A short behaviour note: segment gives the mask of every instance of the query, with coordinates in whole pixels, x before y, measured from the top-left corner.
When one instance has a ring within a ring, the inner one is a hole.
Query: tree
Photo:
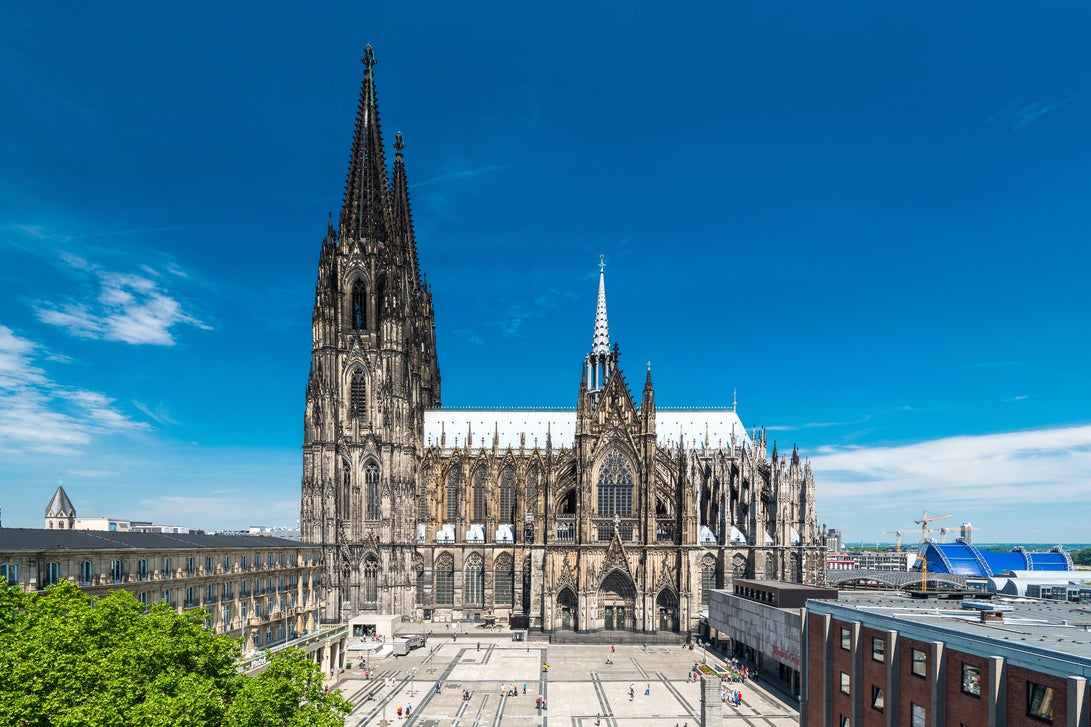
[[[1091,548],[1083,548],[1070,553],[1074,564],[1079,565],[1091,566]]]
[[[273,653],[267,671],[252,679],[238,672],[239,645],[233,638],[215,634],[203,626],[208,613],[200,609],[179,614],[162,602],[147,608],[126,591],[116,591],[102,598],[90,598],[67,580],[39,594],[26,594],[14,587],[0,586],[0,724],[73,726],[80,725],[121,725],[185,727],[300,724],[304,714],[310,725],[340,725],[352,706],[337,693],[324,694],[319,666],[294,649]]]

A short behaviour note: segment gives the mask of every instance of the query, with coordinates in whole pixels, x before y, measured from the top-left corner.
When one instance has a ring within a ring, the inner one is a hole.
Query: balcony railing
[[[556,517],[555,526],[555,540],[559,542],[571,542],[575,541],[576,524],[574,515],[560,515]]]

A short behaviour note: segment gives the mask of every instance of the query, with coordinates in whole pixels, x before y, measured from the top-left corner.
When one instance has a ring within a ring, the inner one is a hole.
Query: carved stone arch
[[[655,601],[656,607],[656,613],[655,630],[674,632],[679,631],[679,597],[677,591],[672,587],[661,587],[657,592]]]
[[[356,263],[349,265],[342,275],[341,289],[344,293],[341,297],[342,302],[341,321],[342,329],[346,331],[359,330],[365,330],[369,327],[368,322],[368,315],[371,305],[369,295],[371,287],[368,272],[362,265]],[[363,302],[363,310],[357,311],[355,307],[358,302]],[[364,301],[357,301],[356,295],[362,292]],[[357,325],[357,315],[362,316],[362,326]]]
[[[577,592],[575,586],[566,584],[558,590],[556,601],[556,615],[554,628],[558,630],[579,630],[579,612]]]
[[[735,553],[732,558],[731,562],[732,574],[732,578],[745,578],[747,573],[747,567],[748,565],[746,556],[741,553]]]
[[[656,589],[661,590],[664,588],[669,588],[677,592],[677,574],[673,564],[665,561],[659,571],[656,583]]]
[[[436,605],[441,607],[454,605],[454,559],[451,553],[442,551],[436,555],[433,567],[434,593],[434,601]]]
[[[557,579],[557,586],[558,590],[569,586],[573,591],[577,591],[577,586],[573,571],[566,554],[562,562],[560,572]]]

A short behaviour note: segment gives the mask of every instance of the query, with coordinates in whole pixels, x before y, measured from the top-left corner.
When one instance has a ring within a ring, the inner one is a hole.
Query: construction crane
[[[927,591],[927,561],[925,544],[927,543],[927,536],[929,532],[937,532],[933,529],[929,529],[928,525],[934,521],[953,517],[953,514],[929,517],[926,511],[922,511],[922,517],[914,521],[917,524],[921,525],[921,537],[922,551],[923,555],[917,556],[921,559],[922,587],[922,591]]]
[[[901,545],[902,536],[909,533],[913,532],[913,530],[907,530],[885,531],[880,531],[880,534],[896,534],[896,552],[901,554],[902,550]]]

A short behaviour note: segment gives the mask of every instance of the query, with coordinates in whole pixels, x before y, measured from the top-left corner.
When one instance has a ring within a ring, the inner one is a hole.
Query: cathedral
[[[369,45],[363,58],[364,70],[344,198],[336,229],[331,218],[321,245],[312,322],[313,340],[304,425],[301,525],[303,539],[322,548],[326,622],[372,612],[443,622],[507,620],[545,631],[695,632],[712,588],[730,588],[733,578],[765,578],[812,584],[825,582],[824,548],[818,531],[812,471],[795,449],[788,455],[768,451],[765,432],[746,433],[734,404],[720,408],[673,408],[657,405],[650,363],[645,371],[639,399],[634,398],[608,329],[604,264],[600,262],[592,344],[574,388],[575,409],[443,409],[432,295],[421,274],[412,220],[401,133],[396,136],[392,169],[388,170],[377,105],[373,54]]]

